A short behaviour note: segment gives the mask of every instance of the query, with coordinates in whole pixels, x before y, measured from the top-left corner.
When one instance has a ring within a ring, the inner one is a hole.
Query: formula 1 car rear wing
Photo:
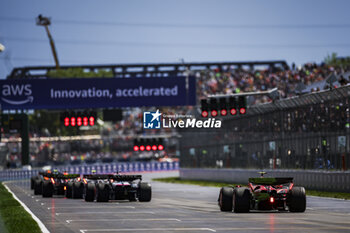
[[[294,182],[292,177],[278,177],[276,178],[249,178],[249,182],[254,184],[257,185],[280,185]]]
[[[84,174],[83,177],[84,179],[97,180],[103,180],[107,179],[111,180],[112,179],[116,181],[123,181],[130,182],[136,180],[142,180],[142,175],[128,175],[110,174]]]
[[[39,172],[39,175],[42,175],[44,177],[58,179],[72,179],[80,177],[80,174],[71,174],[55,173],[43,172]]]

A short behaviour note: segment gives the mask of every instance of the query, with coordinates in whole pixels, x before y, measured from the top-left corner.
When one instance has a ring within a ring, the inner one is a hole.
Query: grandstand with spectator
[[[270,158],[281,160],[282,156],[289,155],[289,160],[293,156],[301,156],[314,153],[323,153],[321,145],[323,134],[334,132],[338,135],[346,135],[350,124],[349,119],[349,98],[337,99],[332,98],[319,104],[311,104],[265,113],[225,119],[225,132],[197,132],[204,142],[214,134],[219,138],[229,138],[228,141],[223,140],[223,144],[217,146],[216,152],[212,154],[211,150],[205,149],[207,157],[230,153],[223,166],[230,167],[242,166],[247,167],[269,167]],[[197,85],[197,101],[209,95],[264,91],[274,88],[278,88],[280,100],[297,98],[306,94],[323,92],[328,90],[332,93],[342,86],[347,86],[349,82],[350,70],[349,63],[345,62],[339,64],[332,59],[321,64],[309,63],[297,67],[293,64],[289,68],[283,60],[278,62],[222,63],[202,63],[186,64],[186,69],[180,64],[164,64],[163,66],[173,66],[173,71],[161,71],[162,64],[148,65],[155,67],[153,73],[144,72],[146,65],[140,65],[141,71],[135,73],[129,72],[118,73],[116,67],[111,67],[111,71],[105,71],[101,76],[132,77],[138,77],[143,75],[160,77],[168,75],[190,75],[195,77]],[[181,132],[174,128],[166,128],[159,130],[142,130],[142,114],[148,107],[123,109],[123,120],[110,124],[103,124],[99,128],[101,135],[99,139],[83,139],[69,142],[32,140],[31,144],[32,164],[40,164],[45,161],[50,161],[57,164],[69,161],[73,163],[90,163],[99,161],[103,158],[120,161],[161,159],[165,156],[177,157],[181,153],[182,164],[186,166],[189,158],[185,140],[178,141],[177,137],[180,133],[184,138],[192,133],[185,130]],[[163,134],[170,135],[168,148],[160,154],[147,152],[141,153],[135,153],[130,150],[134,137],[145,134],[149,135]],[[316,137],[314,146],[306,146],[300,151],[294,148],[282,148],[278,143],[275,154],[271,155],[271,151],[264,149],[255,149],[255,151],[245,151],[245,143],[252,144],[251,140],[259,140],[263,138],[263,142],[256,142],[257,147],[264,148],[269,141],[280,140],[288,137],[301,139],[307,134],[312,134],[311,138]],[[199,116],[198,107],[193,106],[187,107],[160,107],[161,112],[169,114],[176,114]],[[43,78],[38,73],[37,68],[33,69],[35,74],[30,73],[31,67],[26,68],[16,68],[8,78],[35,77]],[[268,96],[249,97],[248,102],[251,109],[268,104],[274,104]],[[19,148],[18,142],[9,140],[8,147],[10,164],[17,160]],[[43,128],[31,128],[32,139],[41,136],[55,136],[55,132],[49,132]],[[235,150],[237,155],[242,149],[242,157],[244,161],[232,163],[232,157]],[[216,166],[216,161],[207,160],[201,156],[202,165],[195,166]],[[291,167],[302,167],[302,165],[293,165],[283,159],[279,166]],[[48,78],[60,78],[50,69],[44,76]],[[264,165],[253,162],[262,156],[267,157]],[[222,146],[229,146],[229,152],[221,153]],[[340,163],[333,162],[331,167],[340,168]],[[316,162],[310,162],[308,167],[314,168]],[[325,162],[325,156],[332,157],[331,151],[329,155],[322,155]],[[60,72],[64,74],[65,66]],[[133,67],[138,65],[129,65]]]

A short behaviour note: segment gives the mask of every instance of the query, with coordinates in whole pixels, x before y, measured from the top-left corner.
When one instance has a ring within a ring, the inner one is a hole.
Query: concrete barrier
[[[303,186],[308,189],[327,191],[350,192],[350,172],[335,171],[305,170],[263,170],[267,172],[266,177],[294,177],[294,182],[296,186]],[[258,172],[262,170],[250,169],[234,169],[190,168],[180,168],[180,177],[183,179],[202,180],[222,182],[247,184],[249,177],[259,177]]]
[[[113,173],[118,172],[122,173],[139,172],[169,171],[175,170],[179,170],[179,162],[124,162],[122,163],[110,163],[106,164],[86,165],[67,166],[53,167],[52,168],[62,172],[67,171],[68,173],[83,174],[90,174],[92,170],[96,170],[97,173]],[[39,171],[38,169],[28,170],[19,170],[8,170],[0,171],[0,181],[14,180],[23,179],[27,179],[32,176],[37,175]]]

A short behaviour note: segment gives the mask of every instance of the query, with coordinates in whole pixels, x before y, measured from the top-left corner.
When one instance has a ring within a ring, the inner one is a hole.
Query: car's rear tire
[[[305,188],[303,187],[293,187],[291,191],[290,192],[288,203],[289,203],[288,207],[290,212],[305,212],[306,206],[306,195]]]
[[[73,184],[73,183],[74,182],[70,181],[66,183],[68,184],[66,186],[65,197],[67,198],[72,198]]]
[[[32,176],[30,180],[30,186],[31,190],[33,190],[35,185],[35,181],[41,178],[38,176]]]
[[[41,179],[37,179],[36,181],[35,179],[34,186],[34,195],[41,195],[42,193],[42,181]]]
[[[85,201],[88,202],[93,202],[95,198],[95,188],[96,188],[94,183],[88,183],[85,187]]]
[[[84,186],[82,182],[74,182],[73,184],[72,191],[72,195],[73,199],[82,199],[83,197],[84,190]]]
[[[220,210],[223,211],[232,211],[232,207],[233,193],[233,188],[231,187],[222,187],[220,190],[219,198],[218,203],[219,201]]]
[[[140,182],[139,187],[138,194],[138,198],[140,202],[150,202],[152,197],[152,189],[151,184],[150,184],[146,182]]]
[[[96,189],[96,198],[97,202],[108,202],[109,200],[109,188],[108,184],[104,183],[98,183]]]
[[[250,202],[251,196],[250,192],[248,188],[240,187],[239,188],[235,188],[233,194],[233,209],[235,213],[245,213],[249,212],[250,208]]]
[[[48,180],[44,180],[42,184],[42,197],[51,197],[53,196],[54,188],[53,183]]]

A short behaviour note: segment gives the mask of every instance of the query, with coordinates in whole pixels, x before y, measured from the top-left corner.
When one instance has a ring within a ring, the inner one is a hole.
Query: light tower
[[[48,27],[51,23],[51,19],[47,17],[45,17],[40,14],[36,19],[36,24],[40,26],[44,26],[48,36],[50,43],[51,48],[54,58],[56,66],[56,69],[58,69],[60,68],[58,59],[57,54],[55,47],[54,41],[49,30],[49,27]]]

